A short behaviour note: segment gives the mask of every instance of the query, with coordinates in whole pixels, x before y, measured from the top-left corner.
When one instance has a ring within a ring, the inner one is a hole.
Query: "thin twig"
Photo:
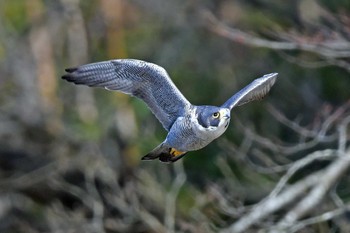
[[[274,41],[261,38],[252,35],[235,28],[228,27],[228,26],[218,20],[211,12],[207,11],[203,11],[203,16],[207,21],[207,25],[208,29],[217,34],[224,37],[229,39],[235,42],[247,45],[257,47],[267,48],[275,50],[299,50],[314,53],[326,58],[331,59],[342,58],[346,58],[350,57],[350,43],[346,41],[325,41],[320,43],[308,41],[309,42],[295,41]]]
[[[228,228],[221,231],[221,233],[228,233],[233,232],[238,233],[243,232],[251,226],[256,223],[260,220],[266,217],[287,205],[297,198],[301,196],[308,188],[318,182],[319,172],[317,172],[296,183],[287,188],[278,196],[273,198],[269,198],[262,202],[256,205],[250,212],[243,216],[236,222]]]
[[[186,180],[186,175],[183,166],[183,162],[184,161],[180,160],[178,162],[174,164],[174,167],[176,175],[175,179],[170,190],[167,194],[166,196],[165,211],[165,215],[164,224],[166,228],[168,233],[174,233],[175,231],[175,221],[176,207],[176,203],[177,197],[181,188],[184,184]]]

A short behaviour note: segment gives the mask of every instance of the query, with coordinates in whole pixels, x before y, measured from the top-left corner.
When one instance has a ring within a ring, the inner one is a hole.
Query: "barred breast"
[[[217,137],[213,135],[209,132],[199,130],[199,124],[192,111],[190,113],[183,117],[179,117],[174,123],[169,132],[165,142],[171,147],[175,148],[181,151],[191,151],[198,150],[204,147]]]

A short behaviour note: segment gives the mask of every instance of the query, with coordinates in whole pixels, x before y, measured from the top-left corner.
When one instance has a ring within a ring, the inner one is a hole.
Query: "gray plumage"
[[[176,87],[165,70],[161,66],[143,61],[131,59],[120,59],[82,65],[76,68],[71,68],[65,69],[68,73],[61,78],[76,84],[82,84],[90,86],[103,87],[109,90],[116,90],[142,99],[148,106],[163,126],[169,132],[163,143],[142,158],[146,160],[159,158],[162,162],[173,162],[184,156],[187,152],[203,148],[216,138],[226,131],[230,118],[230,112],[234,107],[242,105],[251,101],[263,98],[269,91],[275,82],[277,77],[277,73],[268,74],[254,81],[227,100],[221,107],[211,106],[196,106],[191,104]]]
[[[64,75],[63,78],[76,84],[81,84],[98,87],[103,87],[109,90],[117,90],[137,97],[145,101],[148,106],[166,130],[169,130],[172,124],[177,118],[185,113],[191,105],[174,84],[169,77],[166,71],[161,67],[157,65],[138,60],[128,59],[122,60],[113,60],[83,65],[77,68],[66,69],[70,74]]]

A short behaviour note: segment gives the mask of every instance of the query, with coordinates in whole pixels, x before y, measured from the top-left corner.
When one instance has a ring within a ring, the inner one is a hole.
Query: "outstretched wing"
[[[169,130],[173,123],[179,116],[183,116],[191,105],[188,101],[177,88],[171,80],[166,71],[160,66],[140,60],[128,59],[119,59],[83,65],[75,68],[70,68],[66,69],[67,74],[61,77],[64,79],[75,84],[81,84],[90,86],[103,87],[109,90],[115,90],[132,95],[141,99],[145,102],[166,130]]]
[[[234,107],[242,105],[254,100],[258,100],[261,99],[268,93],[275,82],[278,74],[276,73],[270,73],[272,74],[267,74],[260,78],[256,79],[251,83],[234,95],[224,103],[221,107],[229,108],[230,110]]]

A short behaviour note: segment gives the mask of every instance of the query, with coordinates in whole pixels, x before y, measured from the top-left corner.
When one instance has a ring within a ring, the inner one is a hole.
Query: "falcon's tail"
[[[162,143],[146,155],[142,157],[142,160],[153,160],[158,158],[160,161],[165,162],[174,162],[178,160],[184,156],[187,152],[183,152],[179,151],[174,148],[170,148],[163,145],[165,144]]]

